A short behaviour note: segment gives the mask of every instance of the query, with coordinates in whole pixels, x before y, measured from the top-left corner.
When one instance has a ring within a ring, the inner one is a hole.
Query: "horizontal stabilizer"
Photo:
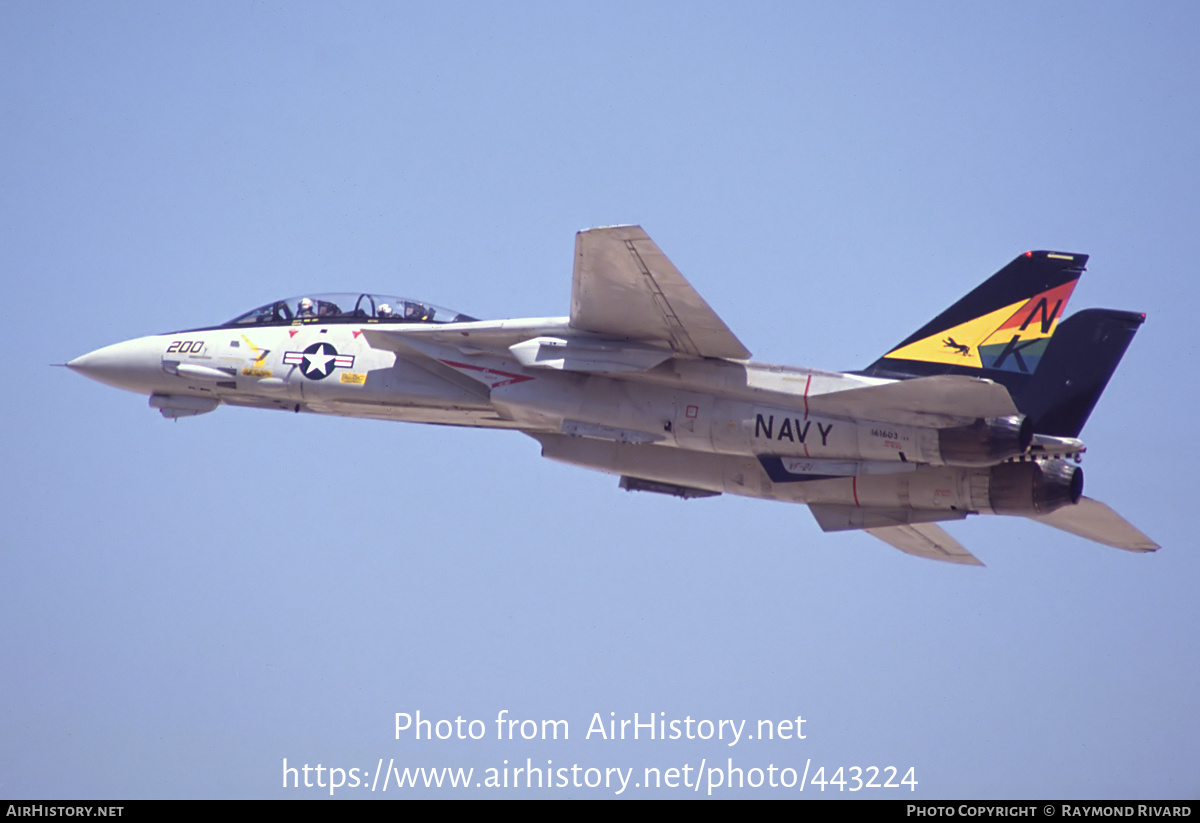
[[[865,529],[900,525],[965,519],[966,513],[958,511],[936,510],[925,510],[906,508],[863,507],[848,505],[815,503],[808,506],[821,528],[824,532]]]
[[[1156,551],[1160,546],[1104,503],[1084,496],[1078,504],[1060,508],[1048,514],[1030,518],[1036,521],[1108,546],[1136,552]]]
[[[930,559],[965,565],[983,566],[984,564],[941,528],[934,524],[927,524],[894,526],[866,529],[868,533],[880,539],[905,553]]]
[[[883,420],[920,425],[929,421],[918,419],[923,415],[935,415],[969,419],[1011,416],[1019,412],[1005,387],[992,381],[963,375],[937,375],[813,396],[808,399],[808,408],[815,413],[872,420]]]
[[[639,226],[616,226],[582,231],[577,234],[572,289],[570,324],[572,328],[598,334],[648,342],[665,342],[675,353],[693,356],[746,359],[750,353],[658,247]]]
[[[863,530],[906,553],[940,561],[979,566],[984,565],[933,521],[965,519],[965,513],[939,510],[892,509],[823,504],[811,504],[809,507],[823,531]]]

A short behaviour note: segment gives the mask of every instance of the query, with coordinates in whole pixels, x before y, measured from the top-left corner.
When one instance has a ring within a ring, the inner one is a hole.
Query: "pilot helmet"
[[[379,305],[377,312],[378,316],[383,317],[393,317],[393,311],[390,305],[386,303],[383,303]]]
[[[298,309],[301,314],[312,314],[314,304],[311,298],[305,297],[299,301]]]

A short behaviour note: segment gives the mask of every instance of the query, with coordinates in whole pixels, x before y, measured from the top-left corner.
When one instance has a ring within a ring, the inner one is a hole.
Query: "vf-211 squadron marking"
[[[840,373],[759,364],[639,226],[584,230],[577,235],[569,317],[483,321],[421,301],[370,294],[314,295],[275,301],[212,327],[140,338],[85,354],[66,365],[96,380],[150,396],[150,405],[170,419],[198,415],[228,404],[290,411],[516,430],[535,438],[548,458],[619,475],[621,488],[693,498],[729,493],[808,505],[824,531],[862,529],[906,552],[953,563],[980,563],[936,523],[979,514],[1019,515],[1116,548],[1147,552],[1158,546],[1107,506],[1082,495],[1080,432],[1145,315],[1092,308],[1061,319],[1088,256],[1035,250],[1019,257],[868,367],[858,372]]]

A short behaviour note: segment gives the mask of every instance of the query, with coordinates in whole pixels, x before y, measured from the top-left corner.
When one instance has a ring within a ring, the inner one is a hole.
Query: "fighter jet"
[[[421,300],[365,293],[304,295],[272,302],[213,326],[145,337],[97,349],[65,365],[102,383],[149,395],[149,405],[171,420],[207,413],[224,404],[295,412],[514,430],[535,438],[547,458],[618,475],[620,488],[696,499],[726,493],[808,505],[823,531],[861,529],[909,554],[961,564],[983,565],[937,524],[977,514],[1018,515],[1116,548],[1150,552],[1159,546],[1105,504],[1082,495],[1082,428],[1145,316],[1127,311],[1088,309],[1063,320],[1063,312],[1088,259],[1086,254],[1027,251],[863,370],[845,373],[759,363],[639,226],[616,226],[581,231],[576,237],[570,316],[483,321]]]

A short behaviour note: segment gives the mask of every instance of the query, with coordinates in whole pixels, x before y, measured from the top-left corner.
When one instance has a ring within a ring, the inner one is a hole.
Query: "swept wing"
[[[597,334],[641,341],[666,343],[675,353],[700,357],[747,359],[750,353],[658,247],[639,226],[616,226],[581,231],[577,234],[573,275],[570,322],[572,328]]]

